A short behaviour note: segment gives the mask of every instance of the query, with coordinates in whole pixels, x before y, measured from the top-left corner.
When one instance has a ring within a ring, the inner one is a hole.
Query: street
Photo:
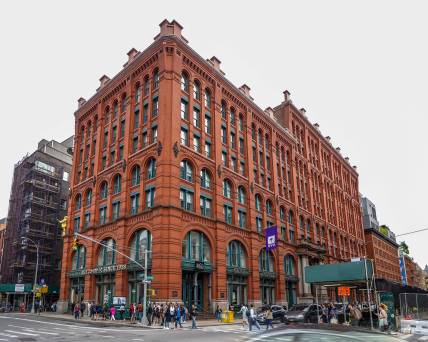
[[[305,329],[296,329],[282,325],[266,332],[263,326],[261,331],[249,331],[238,325],[228,325],[203,327],[192,331],[188,326],[179,330],[145,329],[138,327],[132,328],[128,326],[124,327],[96,327],[82,323],[66,322],[44,317],[36,317],[32,315],[20,314],[5,314],[0,316],[0,341],[18,342],[47,341],[98,341],[102,340],[123,341],[168,341],[172,339],[176,342],[185,341],[218,341],[233,342],[302,341],[404,341],[428,341],[428,336],[406,335],[399,339],[395,337],[376,333],[369,333],[350,331],[342,332],[327,330]]]

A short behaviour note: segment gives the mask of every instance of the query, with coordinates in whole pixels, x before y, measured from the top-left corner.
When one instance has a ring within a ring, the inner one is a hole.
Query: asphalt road
[[[61,321],[29,315],[0,314],[0,341],[21,342],[59,341],[63,342],[76,341],[82,342],[99,341],[107,342],[110,340],[116,342],[122,341],[131,342],[136,341],[155,342],[159,341],[188,342],[196,341],[235,342],[246,342],[295,341],[304,342],[309,341],[344,342],[349,341],[380,342],[384,341],[397,342],[404,341],[394,337],[380,334],[357,332],[338,332],[325,330],[303,329],[295,329],[281,325],[273,330],[265,331],[266,330],[250,332],[237,325],[204,327],[196,330],[186,328],[179,330],[146,329],[126,327],[96,327],[79,323]],[[407,336],[406,341],[428,341],[428,337],[414,336]]]

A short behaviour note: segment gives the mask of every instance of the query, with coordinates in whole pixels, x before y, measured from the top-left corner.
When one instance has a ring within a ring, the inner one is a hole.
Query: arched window
[[[118,174],[114,177],[113,182],[113,194],[117,194],[121,192],[121,176],[122,175]]]
[[[206,236],[202,232],[196,231],[191,231],[187,233],[182,243],[182,257],[187,260],[192,260],[206,262],[211,262],[211,249],[210,244]]]
[[[152,247],[152,239],[151,234],[147,229],[143,229],[137,231],[134,233],[129,246],[130,250],[130,257],[135,260],[140,261],[144,261],[145,254],[145,250],[151,251]],[[151,253],[148,253],[148,260],[152,259],[151,258]]]
[[[266,203],[266,212],[268,215],[272,215],[272,202],[269,200],[267,200]]]
[[[147,74],[144,79],[144,94],[146,97],[149,93],[150,87],[149,77]]]
[[[190,182],[193,182],[193,168],[189,161],[188,160],[184,160],[180,162],[180,176],[181,178]]]
[[[274,272],[274,260],[271,252],[267,252],[265,248],[263,248],[260,253],[259,256],[259,272]]]
[[[156,159],[152,158],[147,162],[147,163],[146,169],[147,179],[151,179],[156,177]]]
[[[132,170],[132,174],[131,185],[134,186],[139,185],[140,183],[140,171],[141,173],[140,167],[139,165],[135,165]]]
[[[259,129],[258,134],[259,147],[262,148],[263,144],[263,134],[261,129]]]
[[[262,209],[261,203],[261,199],[260,195],[256,194],[255,197],[255,206],[257,211],[261,211]]]
[[[186,92],[188,92],[189,88],[189,78],[186,72],[182,72],[181,77],[181,89]]]
[[[200,100],[200,95],[201,97],[200,90],[200,84],[198,80],[194,80],[193,85],[193,95],[194,99],[199,100]]]
[[[230,109],[230,121],[232,125],[234,125],[236,121],[236,111],[232,106]]]
[[[121,113],[125,112],[126,108],[127,99],[126,94],[125,92],[122,96],[121,101]]]
[[[221,115],[222,119],[225,119],[226,121],[227,115],[227,105],[225,101],[222,101],[221,104]]]
[[[293,256],[291,255],[286,255],[284,258],[284,262],[285,272],[286,276],[296,276],[295,261]]]
[[[205,102],[205,107],[209,109],[210,107],[211,109],[211,93],[209,89],[208,88],[206,89],[205,90],[204,98]]]
[[[141,86],[139,82],[137,82],[135,86],[135,101],[137,105],[140,101],[141,97]]]
[[[227,198],[231,199],[232,195],[232,186],[230,181],[226,179],[223,182],[223,195]]]
[[[77,248],[73,254],[72,259],[72,270],[80,270],[85,269],[86,263],[86,249],[84,246],[80,245],[78,245]]]
[[[280,208],[280,219],[281,221],[285,221],[285,209],[282,205]]]
[[[113,117],[116,118],[118,114],[118,102],[116,99],[113,104]]]
[[[265,146],[266,150],[269,150],[269,136],[267,133],[265,136]]]
[[[158,88],[159,84],[159,72],[157,68],[156,68],[153,73],[153,89],[154,89]]]
[[[210,172],[206,169],[202,169],[200,172],[200,175],[201,187],[206,189],[210,189],[211,187],[211,176]]]
[[[299,218],[299,228],[302,230],[304,230],[304,219],[302,215],[300,215]]]
[[[291,225],[295,224],[294,223],[294,214],[292,210],[289,210],[288,215],[288,223]]]
[[[102,246],[99,251],[98,256],[98,266],[105,266],[112,265],[116,263],[115,248],[115,241],[111,238],[102,241]]]
[[[243,116],[240,112],[239,116],[238,127],[240,131],[243,131],[244,129],[244,121]]]
[[[101,184],[100,189],[100,199],[106,199],[108,195],[108,183],[105,181],[104,180]]]
[[[252,123],[251,128],[252,139],[255,140],[256,138],[256,127],[254,123]]]
[[[238,202],[241,204],[245,204],[246,200],[246,192],[244,187],[243,186],[239,186],[238,189]]]
[[[77,194],[75,198],[75,210],[80,210],[81,208],[82,203],[81,194]]]
[[[110,108],[108,105],[105,109],[104,116],[104,123],[107,124],[109,122],[110,118],[109,113],[110,115],[109,111],[110,113]]]
[[[86,206],[90,206],[92,201],[92,189],[88,189],[85,196],[85,204]]]
[[[227,266],[231,267],[235,267],[246,268],[247,260],[247,256],[245,250],[245,248],[241,242],[236,240],[232,240],[229,244],[227,248]]]

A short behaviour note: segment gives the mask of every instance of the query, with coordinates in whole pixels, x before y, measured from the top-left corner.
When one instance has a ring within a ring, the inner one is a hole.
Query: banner
[[[270,251],[275,249],[277,246],[277,226],[272,226],[267,228],[266,228],[265,232],[266,244],[266,251]]]
[[[405,260],[404,255],[400,255],[399,259],[399,263],[401,279],[402,285],[405,286],[407,285],[407,277],[405,264]]]

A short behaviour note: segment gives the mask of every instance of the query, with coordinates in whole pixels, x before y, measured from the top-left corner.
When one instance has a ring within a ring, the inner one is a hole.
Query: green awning
[[[371,260],[361,261],[331,264],[327,264],[310,266],[305,267],[305,283],[322,284],[340,284],[366,282],[366,265],[367,267],[367,274],[369,279],[371,279],[373,273]]]
[[[7,293],[5,292],[12,293],[28,293],[32,292],[32,284],[22,284],[20,285],[24,285],[24,291],[19,291],[21,290],[20,288],[18,292],[14,291],[16,290],[16,284],[5,283],[1,284],[0,285],[0,293]]]

